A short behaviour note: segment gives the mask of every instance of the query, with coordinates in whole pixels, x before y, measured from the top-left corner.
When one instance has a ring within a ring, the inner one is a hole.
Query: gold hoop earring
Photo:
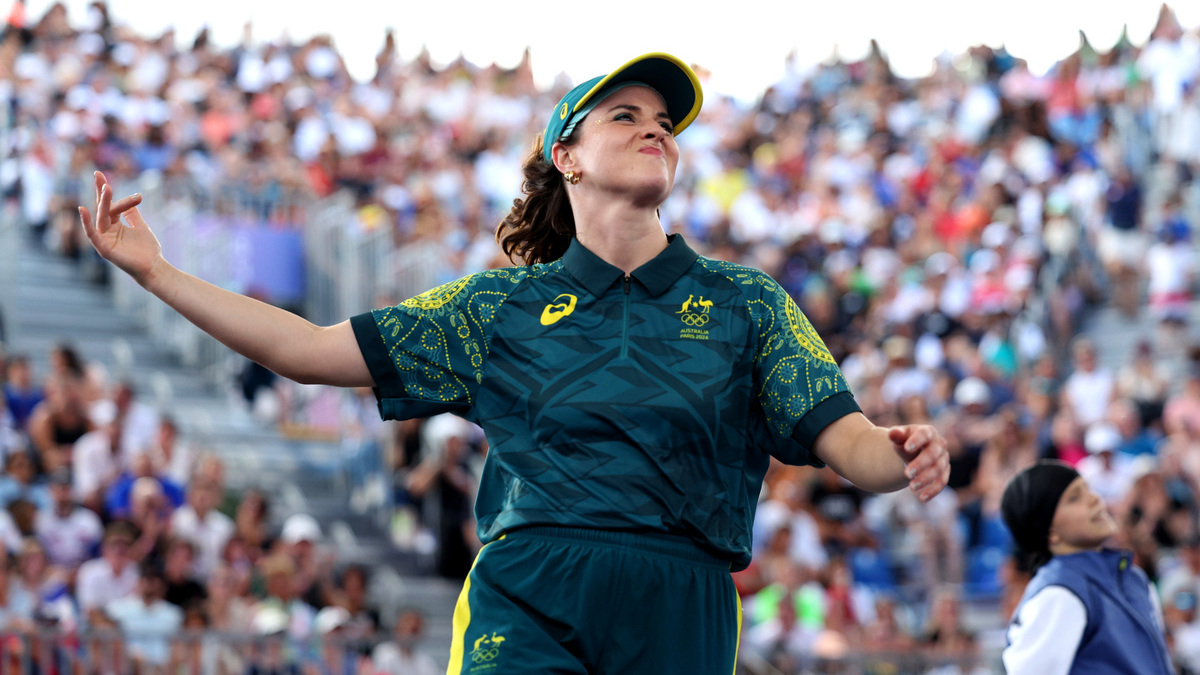
[[[564,174],[564,179],[571,184],[574,185],[579,183],[582,177],[581,172],[569,171]]]

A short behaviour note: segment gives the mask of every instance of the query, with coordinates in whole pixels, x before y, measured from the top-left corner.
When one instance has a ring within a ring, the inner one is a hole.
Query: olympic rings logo
[[[685,325],[693,327],[698,327],[706,325],[709,320],[709,316],[706,314],[692,313],[685,313],[681,316],[681,320]]]
[[[493,660],[498,654],[498,649],[494,647],[486,650],[477,650],[473,651],[471,657],[473,662],[477,664],[487,662]]]

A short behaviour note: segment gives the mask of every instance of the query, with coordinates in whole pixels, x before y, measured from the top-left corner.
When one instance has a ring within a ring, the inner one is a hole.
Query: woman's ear
[[[551,153],[553,162],[556,168],[562,173],[578,169],[575,159],[572,147],[567,146],[560,142],[554,142]]]

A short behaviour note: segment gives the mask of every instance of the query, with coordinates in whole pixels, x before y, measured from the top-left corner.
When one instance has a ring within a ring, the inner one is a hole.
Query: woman
[[[27,430],[40,469],[45,473],[51,473],[58,468],[71,466],[74,443],[95,427],[89,415],[82,376],[63,375],[50,377],[44,386],[45,397],[30,413]]]
[[[698,256],[679,235],[665,236],[656,211],[672,190],[679,153],[675,138],[699,113],[702,95],[696,74],[676,57],[649,53],[573,89],[554,107],[546,131],[525,163],[525,193],[497,230],[502,249],[526,265],[474,274],[406,301],[326,328],[204,282],[171,266],[137,210],[138,194],[113,203],[111,186],[97,173],[96,219],[81,207],[82,225],[98,251],[191,321],[236,351],[282,375],[303,382],[375,387],[385,419],[455,412],[482,425],[490,446],[475,506],[480,539],[484,544],[456,607],[450,673],[487,665],[501,672],[732,672],[741,613],[729,572],[747,566],[755,503],[771,456],[793,464],[827,464],[866,490],[911,488],[927,501],[945,485],[949,473],[944,441],[930,425],[877,428],[862,415],[826,347],[784,291],[762,272]]]
[[[1164,624],[1156,590],[1140,567],[1133,564],[1131,552],[1103,548],[1118,528],[1103,501],[1074,469],[1060,461],[1044,460],[1020,472],[1008,484],[1002,498],[1002,513],[1023,557],[1028,560],[1034,572],[1007,630],[1008,644],[1002,656],[1007,674],[1061,675],[1091,673],[1165,674],[1174,672],[1163,633]]]

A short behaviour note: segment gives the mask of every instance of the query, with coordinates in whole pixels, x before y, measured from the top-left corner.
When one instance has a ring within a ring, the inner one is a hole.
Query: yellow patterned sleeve
[[[488,338],[493,319],[507,297],[524,277],[523,267],[477,273],[437,287],[392,307],[382,308],[352,320],[362,350],[375,379],[382,412],[385,418],[401,418],[427,415],[447,411],[465,414],[472,408],[488,354]]]
[[[806,448],[811,448],[817,434],[832,421],[858,409],[840,369],[823,341],[807,318],[783,288],[766,274],[755,271],[746,274],[758,292],[747,294],[750,312],[757,334],[754,368],[759,401],[771,427],[782,436],[794,438]]]

